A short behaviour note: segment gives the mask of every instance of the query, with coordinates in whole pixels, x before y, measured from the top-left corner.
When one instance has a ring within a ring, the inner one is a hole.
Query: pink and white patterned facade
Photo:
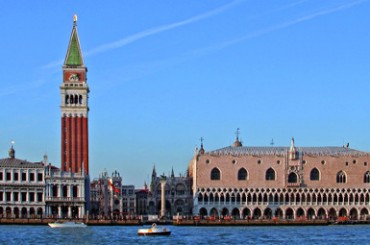
[[[193,178],[194,205],[193,214],[199,214],[205,216],[231,215],[237,218],[278,218],[297,219],[336,218],[340,216],[350,217],[354,219],[366,218],[370,210],[370,173],[369,169],[370,157],[369,153],[344,147],[296,147],[292,138],[291,147],[244,147],[237,138],[233,145],[225,148],[207,152],[203,149],[203,145],[190,162],[190,173]]]

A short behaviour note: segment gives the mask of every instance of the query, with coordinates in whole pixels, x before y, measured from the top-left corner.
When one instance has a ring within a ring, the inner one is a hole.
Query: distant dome
[[[242,143],[240,142],[238,138],[237,138],[235,142],[234,142],[232,146],[235,147],[242,147]]]

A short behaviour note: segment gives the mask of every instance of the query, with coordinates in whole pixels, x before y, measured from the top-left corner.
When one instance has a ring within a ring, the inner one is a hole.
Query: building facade
[[[46,214],[47,216],[51,216],[57,218],[83,218],[86,213],[87,201],[90,200],[85,197],[91,194],[85,186],[89,186],[89,179],[85,172],[76,173],[63,171],[50,165],[45,168],[45,192]]]
[[[145,189],[139,189],[135,190],[136,209],[136,214],[139,215],[144,216],[148,215],[148,198],[150,194],[150,192],[145,183],[144,188]]]
[[[296,147],[293,138],[290,147],[244,147],[237,137],[233,145],[216,150],[206,152],[202,145],[200,150],[196,152],[190,163],[190,174],[193,178],[194,206],[194,213],[203,216],[233,216],[237,218],[252,218],[259,219],[264,218],[311,219],[336,218],[340,216],[350,217],[354,219],[365,218],[369,214],[370,196],[370,173],[369,169],[370,153],[344,147]]]
[[[110,177],[105,169],[99,176],[99,178],[91,183],[91,190],[90,195],[93,201],[92,206],[91,214],[98,216],[109,218],[116,218],[121,217],[123,212],[122,189],[122,178],[117,171],[113,172]]]
[[[9,151],[9,158],[0,159],[0,217],[15,218],[34,218],[43,216],[45,213],[45,199],[44,195],[45,185],[44,173],[45,167],[45,162],[32,162],[15,158],[15,151],[13,145]]]
[[[137,214],[136,211],[136,201],[135,186],[133,185],[123,185],[122,188],[122,211],[123,215],[127,215],[132,216]]]
[[[150,187],[150,192],[148,198],[148,214],[161,216],[161,180],[165,179],[164,190],[165,207],[165,212],[164,216],[172,218],[175,215],[181,215],[183,216],[192,214],[193,208],[192,180],[190,176],[186,175],[182,176],[181,175],[176,177],[172,169],[171,175],[167,177],[161,176],[157,176],[157,174],[154,165],[152,173],[152,177]]]

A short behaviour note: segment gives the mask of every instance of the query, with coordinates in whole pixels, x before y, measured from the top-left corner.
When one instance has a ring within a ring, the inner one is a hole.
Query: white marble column
[[[161,206],[160,217],[164,217],[165,215],[165,190],[166,178],[164,177],[162,177],[160,181],[161,185]]]

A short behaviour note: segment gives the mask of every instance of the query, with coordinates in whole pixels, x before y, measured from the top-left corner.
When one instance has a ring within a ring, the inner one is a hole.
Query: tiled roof
[[[35,162],[35,163],[27,161],[28,160],[23,160],[15,158],[3,158],[5,159],[0,159],[0,166],[18,167],[36,168],[43,168],[44,166],[43,162]]]
[[[234,147],[231,146],[207,152],[204,154],[217,156],[224,155],[231,155],[235,156],[248,155],[254,155],[258,156],[269,155],[285,155],[289,151],[290,147]],[[327,155],[334,156],[361,156],[370,155],[369,153],[348,148],[344,147],[332,147],[296,147],[296,150],[300,153],[304,155],[314,155],[323,156]]]

